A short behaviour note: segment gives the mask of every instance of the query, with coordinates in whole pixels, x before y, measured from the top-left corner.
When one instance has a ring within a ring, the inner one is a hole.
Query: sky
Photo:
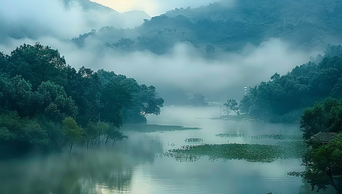
[[[125,12],[135,10],[140,10],[144,11],[150,15],[151,16],[156,16],[164,13],[167,11],[172,10],[176,8],[181,8],[181,7],[185,8],[189,7],[189,6],[193,8],[198,7],[203,5],[207,5],[214,2],[218,2],[220,0],[90,0],[92,1],[104,5],[113,9],[119,12]]]

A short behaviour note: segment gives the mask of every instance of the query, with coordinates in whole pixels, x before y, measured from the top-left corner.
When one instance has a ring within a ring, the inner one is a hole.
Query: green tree
[[[8,60],[8,56],[4,54],[1,52],[0,53],[0,74],[5,72],[6,68],[7,70]]]
[[[41,114],[48,119],[56,122],[60,122],[65,118],[69,116],[74,117],[78,114],[78,108],[75,104],[73,99],[67,95],[63,87],[55,84],[49,81],[41,83],[38,88],[35,94],[35,103],[38,108],[37,114]]]
[[[238,105],[237,101],[233,99],[228,99],[226,103],[224,103],[225,108],[226,106],[227,111],[231,111],[230,110],[235,112],[235,113],[239,115],[240,114]],[[229,115],[229,112],[228,113]]]
[[[300,126],[303,132],[304,139],[309,139],[311,136],[320,132],[340,132],[342,129],[342,103],[336,99],[331,98],[327,98],[324,102],[320,104],[316,104],[314,107],[306,109],[303,114],[300,121]]]
[[[110,82],[104,86],[102,91],[100,100],[101,104],[100,113],[100,120],[106,122],[110,123],[119,128],[122,124],[122,116],[121,111],[124,106],[129,106],[131,103],[131,95],[121,86],[116,82]]]
[[[304,177],[311,186],[313,191],[316,186],[317,187],[317,191],[328,188],[327,187],[328,184],[335,188],[338,194],[342,194],[342,187],[341,183],[342,173],[342,135],[338,135],[335,139],[331,140],[328,144],[324,145],[321,144],[317,146],[317,145],[308,150],[303,160],[303,164],[307,167],[304,176]]]
[[[11,53],[8,59],[9,63],[7,66],[6,70],[12,78],[17,75],[21,75],[24,79],[30,81],[34,90],[40,85],[42,81],[50,81],[63,86],[67,83],[65,68],[66,68],[66,62],[64,58],[60,56],[58,50],[51,49],[50,47],[46,46],[36,43],[34,46],[25,44],[18,47],[13,51]]]
[[[92,122],[91,121],[85,129],[84,128],[85,136],[85,140],[87,148],[88,148],[97,144],[101,143],[101,142],[105,137],[109,128],[109,124],[101,122],[95,122],[97,123]]]
[[[87,126],[89,122],[97,122],[99,119],[100,109],[101,105],[100,100],[102,85],[99,78],[97,73],[95,73],[90,69],[82,67],[77,72],[74,68],[68,67],[67,68],[68,85],[65,88],[66,93],[75,101],[75,104],[78,108],[78,114],[76,118],[77,122],[83,127]]]
[[[164,102],[165,101],[161,98],[158,98],[156,92],[156,88],[153,86],[147,86],[143,84],[143,85],[140,86],[140,90],[137,96],[136,102],[140,107],[140,113],[141,113],[145,116],[149,115],[147,114],[152,114],[159,115],[160,113],[160,107],[162,107]]]
[[[326,144],[313,138],[313,136],[320,132],[330,132],[341,133],[342,129],[342,103],[338,99],[328,98],[323,102],[305,110],[300,122],[303,133],[303,138],[305,139],[308,146],[308,150],[303,159],[303,164],[307,167],[303,177],[311,184],[313,190],[316,186],[318,191],[325,188],[329,185],[333,186],[337,191],[338,193],[342,193],[341,179],[342,175],[342,136],[341,134],[331,140]]]
[[[116,141],[120,141],[128,138],[128,136],[124,135],[123,134],[123,133],[119,131],[114,126],[110,126],[112,127],[107,128],[106,133],[106,138],[105,143],[106,145],[109,141],[113,141],[112,142],[113,145]]]
[[[0,76],[0,97],[1,101],[0,103],[0,107],[6,110],[15,111],[17,111],[20,116],[31,116],[32,114],[32,104],[34,96],[32,91],[32,87],[31,84],[20,76],[19,75],[12,78],[5,77],[4,75]]]
[[[16,111],[12,112],[5,113],[0,115],[0,151],[3,155],[14,156],[18,154],[23,155],[29,153],[33,151],[37,153],[44,152],[48,151],[49,138],[47,133],[36,120],[24,118],[20,118]]]
[[[69,147],[69,153],[70,153],[72,149],[74,144],[77,143],[82,142],[83,138],[83,132],[82,128],[78,126],[75,120],[71,117],[68,117],[64,119],[62,123],[62,129],[66,139],[65,142]]]

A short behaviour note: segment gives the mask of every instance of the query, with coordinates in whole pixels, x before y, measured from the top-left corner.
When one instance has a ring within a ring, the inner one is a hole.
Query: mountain
[[[70,5],[78,4],[83,10],[88,13],[88,19],[93,26],[94,29],[98,29],[104,26],[112,26],[116,28],[132,28],[143,24],[144,19],[149,19],[151,18],[146,12],[142,11],[131,11],[120,13],[110,8],[94,2],[87,0],[63,0],[66,7],[70,7]]]
[[[91,10],[106,11],[119,13],[110,8],[94,2],[87,0],[63,0],[65,7],[70,8],[70,6],[74,3],[78,3],[82,8],[82,9],[87,10]]]
[[[150,19],[150,16],[144,12],[140,11],[135,11],[124,13],[120,13],[108,7],[86,0],[53,0],[49,1],[39,0],[31,0],[22,2],[10,1],[0,1],[0,42],[6,42],[10,38],[18,39],[27,38],[36,40],[46,36],[62,39],[66,39],[77,36],[79,34],[90,31],[93,29],[99,29],[104,26],[111,26],[118,29],[131,28],[141,25],[144,21],[144,19]]]
[[[270,38],[280,38],[300,47],[304,49],[323,48],[328,44],[340,43],[342,38],[342,34],[338,32],[342,31],[342,3],[338,0],[328,0],[323,2],[316,0],[281,0],[277,1],[263,0],[258,1],[248,0],[238,0],[234,5],[228,4],[224,1],[193,9],[189,8],[185,9],[176,9],[159,16],[146,20],[141,26],[128,30],[123,31],[115,28],[103,28],[87,38],[99,40],[104,44],[116,50],[122,50],[127,52],[139,50],[149,50],[157,54],[162,54],[168,52],[177,42],[186,42],[194,46],[205,55],[211,56],[221,52],[240,50],[248,44],[252,44],[257,45]]]

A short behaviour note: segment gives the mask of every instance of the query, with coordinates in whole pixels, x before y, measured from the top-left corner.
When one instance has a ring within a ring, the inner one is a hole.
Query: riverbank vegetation
[[[101,143],[114,142],[121,139],[126,138],[118,129],[123,123],[145,123],[147,114],[159,114],[164,100],[158,97],[154,86],[139,85],[134,79],[103,70],[94,71],[83,66],[78,70],[68,65],[58,51],[37,43],[33,45],[20,45],[8,55],[0,53],[0,149],[1,157],[23,155],[29,153],[45,153],[53,151],[60,151],[67,146],[71,150],[74,144],[85,144],[89,147]]]
[[[254,139],[265,139],[265,138],[269,139],[286,140],[301,140],[302,137],[299,135],[294,135],[276,134],[267,134],[259,135],[247,136],[244,134],[225,133],[216,134],[216,136],[222,137],[226,137],[235,138],[240,137]]]
[[[335,46],[328,45],[326,49],[324,56],[319,55],[317,58],[307,63],[300,66],[296,66],[292,71],[282,76],[276,73],[266,82],[261,82],[258,86],[251,87],[240,103],[240,111],[250,115],[257,119],[270,122],[298,122],[305,109],[328,97],[342,98],[342,49],[341,45]]]
[[[278,159],[301,158],[305,151],[305,146],[302,141],[285,141],[275,145],[251,144],[215,144],[193,145],[186,145],[179,149],[174,149],[170,150],[165,154],[174,158],[179,161],[194,161],[198,159],[203,156],[208,156],[210,160],[245,160],[251,162],[272,162]]]
[[[336,189],[337,193],[342,193],[342,178],[341,180],[342,172],[342,120],[341,122],[342,114],[342,101],[328,97],[324,102],[306,110],[301,118],[301,127],[303,132],[303,137],[306,141],[308,148],[302,163],[306,166],[306,170],[303,175],[306,181],[312,186],[312,190],[316,188],[317,190],[326,189],[329,184]]]

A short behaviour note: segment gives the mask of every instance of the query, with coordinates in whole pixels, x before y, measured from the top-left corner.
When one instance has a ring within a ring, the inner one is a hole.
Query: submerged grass
[[[175,131],[194,130],[199,130],[202,128],[192,127],[175,126],[171,125],[163,125],[145,124],[125,124],[119,129],[122,131],[128,131],[147,132],[158,132]]]
[[[249,144],[215,144],[193,145],[186,145],[179,149],[173,149],[168,151],[165,155],[173,157],[177,160],[186,161],[194,161],[198,159],[202,156],[208,156],[210,160],[216,160],[220,159],[227,160],[245,160],[251,162],[272,162],[278,159],[284,159],[301,158],[306,150],[305,144],[301,141],[285,141],[275,145]]]

